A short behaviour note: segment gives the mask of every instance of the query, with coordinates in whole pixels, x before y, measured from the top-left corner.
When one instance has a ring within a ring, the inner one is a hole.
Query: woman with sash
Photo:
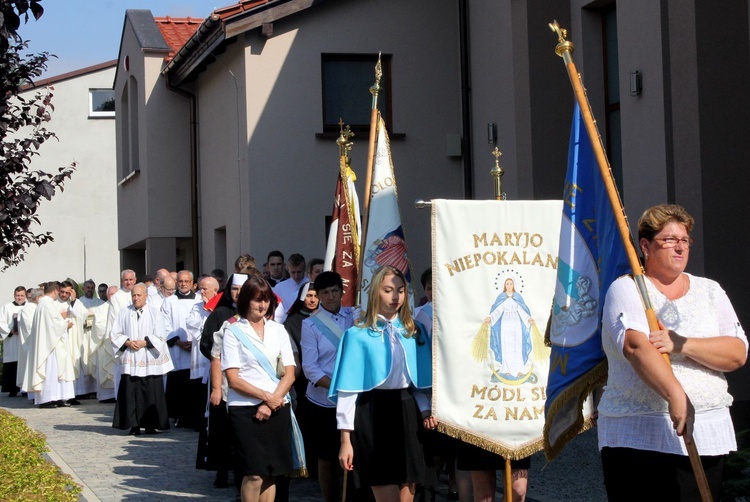
[[[240,320],[229,326],[225,326],[221,358],[221,366],[227,378],[229,388],[227,396],[229,422],[234,433],[237,452],[237,471],[243,475],[241,494],[243,501],[274,501],[276,493],[275,477],[290,474],[301,465],[293,462],[293,454],[300,451],[301,444],[293,444],[300,438],[293,419],[288,392],[294,381],[295,364],[289,335],[282,325],[266,317],[274,295],[267,281],[252,275],[242,286],[237,301],[237,310]]]
[[[413,501],[416,484],[423,480],[425,469],[424,454],[418,435],[421,428],[434,429],[437,421],[430,415],[431,349],[423,326],[413,320],[406,299],[407,282],[402,272],[393,267],[383,266],[372,277],[367,308],[356,324],[344,333],[338,348],[329,394],[329,398],[337,404],[337,422],[341,441],[339,461],[343,469],[350,471],[356,466],[361,482],[371,487],[377,501]]]

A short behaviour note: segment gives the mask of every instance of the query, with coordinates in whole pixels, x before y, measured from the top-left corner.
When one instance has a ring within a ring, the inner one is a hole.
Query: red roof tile
[[[236,4],[216,9],[213,14],[218,16],[223,20],[233,16],[270,2],[274,0],[241,0]]]
[[[169,54],[165,57],[165,61],[170,61],[176,53],[194,34],[204,20],[190,17],[184,18],[175,18],[169,16],[165,17],[158,17],[154,18],[157,25],[167,43],[172,49]]]

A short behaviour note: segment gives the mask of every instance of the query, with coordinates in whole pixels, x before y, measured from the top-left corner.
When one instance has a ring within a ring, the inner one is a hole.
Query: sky
[[[156,18],[164,16],[206,18],[214,9],[235,4],[239,0],[44,0],[40,3],[44,8],[44,15],[36,22],[31,18],[17,30],[20,36],[29,42],[29,53],[48,52],[57,56],[48,60],[48,69],[41,78],[47,78],[112,60],[117,59],[124,21],[125,11],[129,9],[149,9]]]

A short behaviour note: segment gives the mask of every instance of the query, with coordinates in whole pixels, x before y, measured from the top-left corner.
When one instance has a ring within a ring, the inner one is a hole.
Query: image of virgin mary
[[[532,343],[531,330],[534,322],[529,309],[520,294],[515,291],[514,281],[508,277],[504,284],[504,290],[496,299],[490,310],[490,315],[484,321],[489,327],[489,347],[493,361],[498,364],[493,364],[493,373],[498,373],[508,380],[525,380],[531,370],[532,362]],[[493,379],[498,380],[497,376],[493,374]]]

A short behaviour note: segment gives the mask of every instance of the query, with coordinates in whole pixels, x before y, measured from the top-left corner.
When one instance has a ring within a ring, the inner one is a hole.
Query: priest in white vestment
[[[67,310],[61,311],[58,305],[59,282],[51,281],[44,285],[45,296],[40,299],[33,319],[29,345],[29,369],[30,377],[28,393],[34,393],[34,402],[44,408],[53,408],[57,406],[69,406],[67,401],[75,397],[74,386],[75,374],[67,337],[67,331],[71,324],[66,320]]]
[[[113,428],[125,430],[130,429],[130,435],[140,435],[140,428],[145,428],[146,434],[154,434],[158,430],[169,429],[169,424],[163,378],[173,367],[167,346],[162,314],[152,306],[147,304],[148,293],[145,284],[139,283],[132,288],[132,305],[126,307],[120,311],[110,332],[110,340],[122,372],[119,384],[113,422]]]
[[[113,295],[108,300],[110,307],[108,311],[107,326],[107,337],[109,337],[112,327],[120,311],[124,308],[132,304],[131,291],[136,282],[136,275],[133,270],[127,269],[121,272],[121,288]],[[120,372],[119,365],[115,362],[113,367],[114,371],[114,389],[116,390],[119,386],[119,382]]]
[[[116,396],[114,369],[115,367],[114,354],[107,329],[107,323],[111,304],[109,300],[120,289],[115,285],[108,287],[107,294],[108,301],[93,309],[93,322],[91,331],[90,350],[90,359],[95,366],[93,373],[97,381],[96,396],[99,401],[105,403],[114,403]]]
[[[22,286],[17,286],[14,291],[14,301],[5,305],[0,308],[0,335],[3,345],[3,357],[2,392],[8,392],[10,397],[15,397],[20,390],[16,383],[19,352],[18,319],[20,311],[26,302],[26,288]]]
[[[68,338],[70,345],[70,351],[73,362],[76,378],[74,385],[76,399],[70,400],[71,404],[78,405],[77,398],[83,398],[96,391],[96,382],[88,370],[88,358],[89,348],[88,337],[90,333],[85,330],[85,323],[88,316],[88,310],[85,306],[77,297],[77,285],[70,280],[66,280],[61,283],[58,301],[63,309],[68,309],[67,319],[72,325],[68,330]]]
[[[21,391],[27,393],[29,380],[28,375],[29,343],[34,315],[36,311],[38,302],[44,295],[44,290],[40,288],[35,288],[27,291],[27,301],[20,311],[18,319],[19,337],[19,351],[16,382]]]

